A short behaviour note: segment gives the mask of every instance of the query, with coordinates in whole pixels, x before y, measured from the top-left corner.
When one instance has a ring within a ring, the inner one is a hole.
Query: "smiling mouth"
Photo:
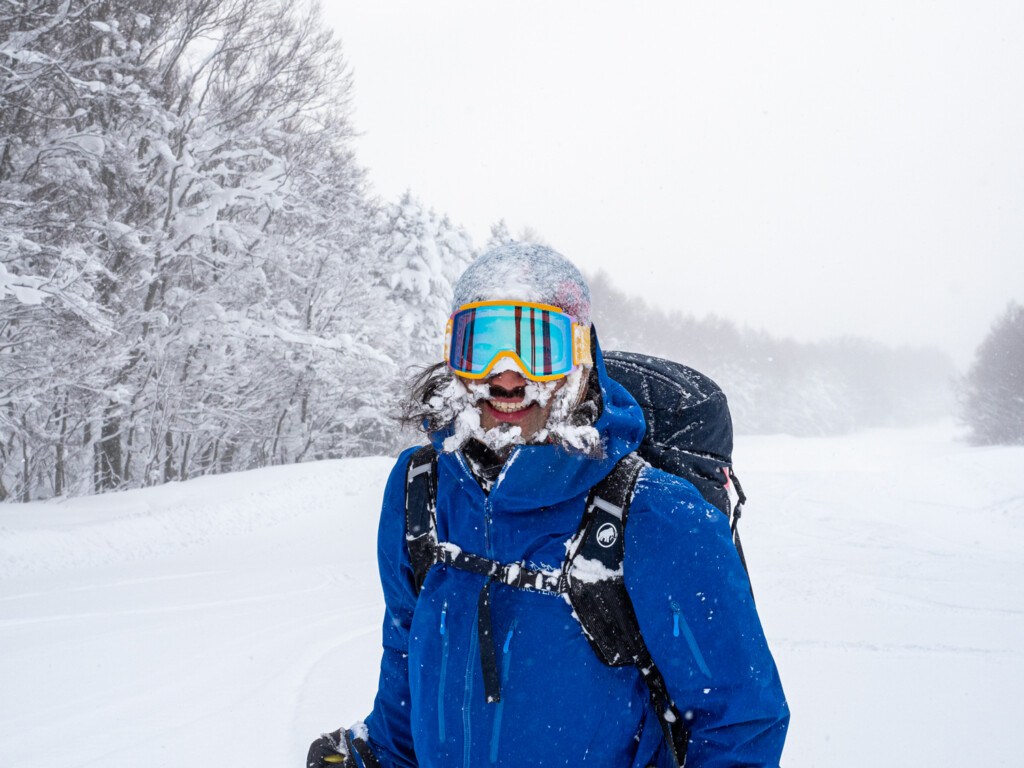
[[[508,389],[492,384],[489,391],[490,397],[485,401],[499,419],[506,417],[516,419],[524,415],[526,411],[533,407],[535,403],[532,398],[527,398],[525,386]]]
[[[498,401],[493,399],[487,401],[490,406],[501,413],[510,414],[516,413],[527,409],[533,405],[525,401],[515,402]]]

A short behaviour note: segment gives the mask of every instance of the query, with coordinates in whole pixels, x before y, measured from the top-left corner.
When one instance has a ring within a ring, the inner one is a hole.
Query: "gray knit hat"
[[[528,243],[511,242],[492,249],[474,261],[466,270],[455,284],[452,313],[465,304],[483,301],[510,300],[547,304],[559,307],[583,326],[591,323],[591,299],[589,287],[579,270],[566,258],[547,246]]]

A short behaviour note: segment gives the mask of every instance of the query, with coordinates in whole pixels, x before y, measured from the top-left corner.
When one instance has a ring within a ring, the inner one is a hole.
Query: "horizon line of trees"
[[[853,336],[820,342],[798,342],[743,328],[726,319],[712,316],[704,318],[653,308],[615,288],[604,274],[591,277],[595,321],[605,349],[629,349],[678,360],[712,377],[726,393],[737,434],[786,433],[801,436],[840,434],[867,427],[909,426],[953,414],[955,371],[952,361],[943,353],[932,348],[893,347]]]
[[[478,252],[466,232],[407,193],[393,203],[375,199],[351,148],[350,96],[352,84],[338,41],[324,28],[317,9],[275,0],[35,0],[11,5],[0,18],[0,500],[17,501],[147,486],[204,475],[300,461],[395,452],[414,439],[393,419],[411,368],[437,362],[453,283]],[[896,351],[856,339],[808,346],[738,329],[726,320],[664,313],[618,291],[601,274],[592,278],[596,321],[604,344],[669,356],[705,371],[727,389],[738,431],[821,434],[946,414],[951,364],[935,351]],[[497,223],[485,248],[512,239],[503,221]]]

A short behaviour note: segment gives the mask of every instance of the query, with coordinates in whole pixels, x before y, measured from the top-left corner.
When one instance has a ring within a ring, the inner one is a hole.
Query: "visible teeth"
[[[488,401],[492,407],[501,412],[506,413],[513,413],[518,412],[530,407],[531,403],[526,401],[512,402],[505,402],[493,400]]]

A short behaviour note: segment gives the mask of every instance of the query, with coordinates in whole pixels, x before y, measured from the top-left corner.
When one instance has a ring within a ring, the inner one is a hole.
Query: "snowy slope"
[[[0,508],[0,768],[101,766],[108,767],[300,766],[311,737],[366,714],[375,690],[381,604],[373,555],[377,508],[390,459],[364,459],[269,469],[99,497]],[[1015,738],[1024,668],[1024,448],[978,449],[957,444],[949,427],[910,431],[880,431],[830,439],[740,438],[736,451],[737,468],[750,498],[743,530],[759,606],[783,676],[794,718],[784,764],[791,767],[1020,765]]]

